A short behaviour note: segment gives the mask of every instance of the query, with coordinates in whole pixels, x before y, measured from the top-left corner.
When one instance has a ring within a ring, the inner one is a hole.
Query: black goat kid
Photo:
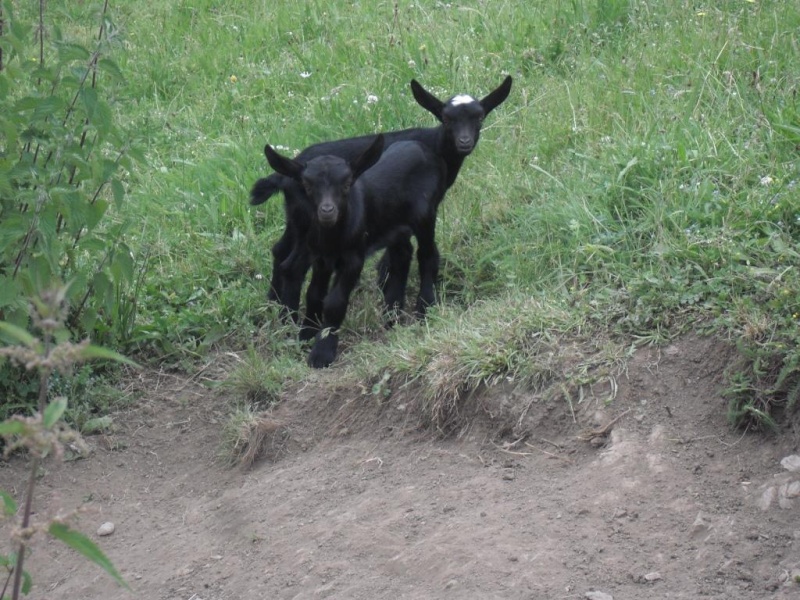
[[[267,145],[265,151],[269,163],[275,171],[301,184],[313,207],[303,241],[313,269],[306,295],[306,312],[299,338],[307,340],[317,336],[307,362],[311,367],[320,368],[329,366],[335,358],[338,344],[338,330],[344,320],[351,293],[357,284],[367,255],[379,249],[400,243],[410,245],[409,239],[412,234],[417,238],[420,275],[420,302],[432,303],[440,256],[435,243],[436,211],[446,183],[445,163],[426,146],[417,142],[397,142],[384,151],[384,136],[378,135],[361,155],[350,161],[331,155],[316,157],[305,163],[282,156]],[[388,309],[396,307],[404,295],[411,257],[410,253],[401,256],[393,266],[383,287],[385,301]]]
[[[508,75],[501,85],[479,101],[468,95],[457,95],[444,102],[427,91],[415,80],[411,80],[411,89],[417,103],[434,115],[441,123],[438,127],[405,129],[384,134],[386,148],[400,141],[415,141],[424,145],[443,161],[446,170],[444,185],[435,203],[440,203],[446,191],[454,182],[465,158],[472,152],[478,141],[484,118],[508,97],[513,79]],[[257,181],[251,192],[251,204],[261,204],[278,191],[283,191],[285,196],[286,226],[282,236],[272,249],[273,266],[269,298],[283,305],[296,321],[303,281],[310,265],[305,239],[312,222],[314,208],[301,183],[279,172]],[[313,144],[301,152],[295,160],[303,164],[317,157],[332,155],[351,162],[362,155],[373,140],[374,135]],[[409,239],[399,239],[389,247],[379,264],[379,280],[383,288],[392,277],[392,270],[408,263],[412,250]],[[417,313],[424,312],[424,306],[417,302]],[[429,304],[433,302],[433,296],[422,301]],[[402,308],[404,299],[398,301],[397,308]]]

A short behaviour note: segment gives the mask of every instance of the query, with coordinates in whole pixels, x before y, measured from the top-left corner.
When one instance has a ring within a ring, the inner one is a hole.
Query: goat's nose
[[[319,208],[319,212],[323,214],[330,214],[334,212],[334,206],[331,204],[327,205],[321,205]]]

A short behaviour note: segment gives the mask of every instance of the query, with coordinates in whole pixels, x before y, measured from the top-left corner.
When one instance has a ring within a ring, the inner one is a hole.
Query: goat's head
[[[277,172],[302,184],[308,198],[314,206],[317,220],[322,227],[333,227],[346,211],[351,186],[361,175],[378,161],[383,151],[384,139],[382,135],[378,135],[364,153],[351,162],[332,155],[321,156],[303,163],[279,154],[271,146],[266,145],[264,151],[270,166]]]
[[[510,92],[512,84],[512,77],[508,75],[501,85],[482,99],[478,100],[469,95],[461,94],[454,96],[444,103],[427,91],[415,80],[410,81],[412,92],[418,104],[433,114],[443,125],[447,135],[458,153],[464,156],[469,155],[475,147],[478,141],[482,124],[485,117],[505,100]]]

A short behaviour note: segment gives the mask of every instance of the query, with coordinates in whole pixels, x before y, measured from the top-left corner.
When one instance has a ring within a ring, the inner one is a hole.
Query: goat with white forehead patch
[[[417,103],[430,112],[440,121],[440,126],[432,128],[416,128],[384,133],[387,148],[400,141],[416,141],[430,149],[445,165],[445,185],[435,203],[440,203],[446,191],[454,182],[465,159],[474,149],[478,141],[484,118],[508,97],[513,79],[508,75],[501,85],[480,100],[460,93],[444,103],[427,91],[415,80],[411,80],[411,89]],[[312,221],[313,207],[302,185],[293,179],[280,173],[275,173],[256,182],[251,191],[251,204],[261,204],[278,191],[284,191],[286,216],[286,226],[282,236],[272,249],[273,265],[269,297],[285,307],[296,321],[302,285],[310,265],[310,259],[305,242]],[[363,153],[373,140],[373,135],[313,144],[296,157],[297,162],[306,163],[316,157],[332,155],[351,162]],[[400,273],[407,273],[414,250],[407,237],[397,239],[387,250],[379,264],[379,281],[383,289],[388,285],[397,285]],[[424,313],[426,306],[434,302],[432,287],[430,292],[421,293],[415,310],[419,314]],[[393,308],[403,309],[405,285],[403,280],[403,294]]]
[[[436,208],[447,184],[445,163],[426,146],[417,142],[397,142],[384,151],[384,136],[378,135],[360,156],[351,161],[332,155],[316,157],[304,163],[279,155],[268,144],[264,150],[269,163],[275,171],[302,185],[313,209],[304,241],[312,266],[312,277],[306,293],[306,313],[300,333],[302,341],[317,337],[307,361],[311,367],[320,368],[329,366],[334,360],[338,344],[338,330],[344,320],[351,293],[358,283],[366,256],[370,253],[414,236],[417,240],[421,283],[420,295],[432,295],[438,268],[438,253],[435,242]],[[383,290],[387,309],[397,305],[399,292],[404,294],[408,268],[406,263],[405,273],[391,272]]]

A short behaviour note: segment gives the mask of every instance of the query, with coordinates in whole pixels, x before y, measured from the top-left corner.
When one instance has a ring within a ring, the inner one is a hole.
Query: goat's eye
[[[348,184],[344,184],[342,187],[342,192],[345,194],[349,193],[351,186],[349,183]]]

